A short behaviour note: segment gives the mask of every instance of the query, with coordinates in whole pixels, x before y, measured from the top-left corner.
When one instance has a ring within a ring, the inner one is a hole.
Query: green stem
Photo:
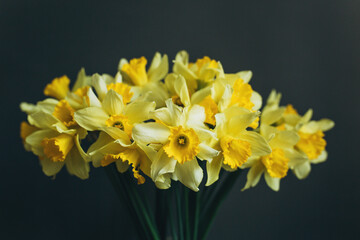
[[[130,215],[132,219],[136,226],[141,226],[141,231],[135,231],[141,236],[138,236],[142,239],[150,239],[150,237],[143,222],[142,220],[141,222],[141,218],[136,218],[136,216],[138,216],[137,212],[132,204],[128,194],[126,193],[126,189],[123,183],[117,176],[112,165],[109,166],[105,167],[105,172],[106,170],[107,175],[120,199],[127,208],[130,213]],[[116,168],[115,171],[117,171]]]
[[[173,191],[169,191],[171,198],[168,198],[167,205],[168,210],[169,214],[170,223],[173,240],[178,240],[178,235],[176,231],[175,221],[173,211],[174,211],[173,208]]]
[[[229,193],[236,182],[237,179],[241,172],[241,169],[240,169],[236,171],[228,174],[227,178],[225,178],[213,199],[207,211],[205,212],[202,223],[203,223],[200,229],[200,239],[205,240],[212,224],[219,209],[221,205],[226,198]]]
[[[150,214],[146,208],[142,200],[139,195],[137,185],[136,187],[133,181],[128,181],[128,188],[131,196],[133,196],[133,201],[137,206],[140,210],[142,214],[140,217],[144,216],[145,222],[151,233],[152,239],[160,240],[160,238],[156,228],[154,224],[151,219]],[[143,198],[144,201],[147,201],[147,198]],[[117,174],[120,175],[120,173]],[[130,180],[129,177],[128,180]]]
[[[185,211],[185,222],[186,238],[188,240],[190,240],[190,219],[189,214],[190,216],[189,199],[189,190],[186,186],[184,192]]]
[[[200,209],[200,203],[201,197],[200,192],[194,193],[195,195],[195,205],[194,222],[194,226],[193,239],[196,240],[197,240],[198,232],[199,221]]]
[[[183,212],[182,211],[181,194],[181,183],[178,183],[177,186],[179,187],[175,188],[176,200],[177,211],[178,221],[178,229],[180,240],[184,240],[183,220],[183,215],[182,217]]]
[[[156,189],[156,220],[157,226],[159,230],[160,238],[162,239],[166,239],[167,219],[168,215],[167,217],[168,208],[167,203],[168,198],[166,193],[167,193],[168,190],[161,190],[157,188]]]

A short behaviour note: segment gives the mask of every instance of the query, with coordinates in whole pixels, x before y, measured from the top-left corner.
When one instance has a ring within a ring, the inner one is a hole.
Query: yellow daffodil
[[[185,78],[189,87],[191,94],[195,92],[198,88],[198,82],[205,85],[213,81],[219,72],[219,67],[220,65],[218,61],[213,60],[206,56],[201,59],[199,59],[194,63],[189,62],[189,54],[185,51],[181,51],[177,53],[174,61],[173,72],[181,75]]]
[[[211,162],[207,163],[208,180],[206,184],[207,186],[217,181],[220,170],[222,166],[226,167],[228,170],[233,171],[240,167],[247,162],[249,158],[259,157],[268,155],[271,153],[271,149],[267,142],[260,134],[253,131],[248,131],[247,129],[254,120],[259,116],[259,112],[253,112],[247,109],[235,106],[226,109],[223,113],[219,113],[215,115],[216,119],[216,125],[215,130],[218,141],[211,144],[217,147],[214,148],[221,150],[222,154]]]
[[[247,163],[243,165],[243,168],[250,168],[247,175],[247,181],[243,190],[256,186],[260,179],[262,174],[264,174],[265,181],[270,188],[275,191],[278,191],[280,186],[280,180],[286,176],[289,169],[289,165],[292,163],[302,161],[306,158],[303,154],[295,150],[294,147],[299,140],[299,136],[295,131],[289,130],[279,130],[275,127],[274,127],[265,124],[260,126],[260,133],[268,142],[272,150],[271,154],[264,156],[250,159]]]
[[[224,74],[221,66],[221,73],[214,82],[212,86],[211,93],[212,91],[211,97],[214,102],[217,103],[219,113],[222,112],[226,109],[232,106],[236,106],[245,108],[254,112],[260,109],[262,104],[262,100],[261,95],[254,91],[249,83],[252,76],[252,71],[243,71],[233,74]],[[256,118],[250,126],[254,129],[258,128],[259,118]]]
[[[283,106],[279,106],[281,98],[281,94],[273,90],[270,95],[264,108],[262,116],[262,124],[270,126],[271,125],[275,127],[279,130],[287,130],[296,132],[299,137],[299,141],[294,146],[297,156],[294,160],[289,162],[289,165],[299,179],[305,178],[311,171],[311,163],[319,163],[325,161],[327,158],[327,153],[325,149],[326,143],[323,132],[329,130],[334,126],[334,122],[328,119],[323,119],[319,121],[310,121],[312,116],[312,109],[309,109],[303,116],[299,115],[296,109],[291,105]]]
[[[134,101],[125,105],[123,101],[122,95],[118,94],[114,89],[109,89],[102,102],[102,107],[93,107],[85,108],[75,112],[75,119],[78,124],[88,131],[100,130],[105,132],[110,136],[98,138],[100,139],[87,151],[95,167],[105,166],[115,161],[120,172],[126,171],[125,166],[132,165],[135,177],[139,179],[139,183],[143,183],[144,179],[138,172],[139,167],[148,176],[148,159],[141,148],[132,139],[132,131],[135,124],[140,123],[148,119],[149,112],[155,109],[155,102]],[[105,136],[103,132],[101,136]]]
[[[157,52],[154,57],[148,70],[146,72],[146,67],[147,61],[145,57],[131,59],[129,62],[125,59],[121,59],[119,65],[119,70],[123,76],[125,81],[126,82],[134,86],[132,88],[136,96],[147,95],[147,99],[150,101],[155,101],[158,108],[164,106],[164,102],[168,97],[164,84],[160,81],[164,79],[168,72],[169,67],[168,64],[168,58],[166,54],[162,55]]]
[[[194,191],[199,191],[198,187],[203,177],[203,169],[198,165],[197,159],[210,161],[220,153],[207,145],[215,137],[214,133],[208,130],[204,124],[205,116],[204,109],[198,105],[183,108],[178,106],[173,103],[172,99],[168,99],[166,102],[167,107],[156,110],[152,115],[156,122],[137,124],[133,129],[133,136],[135,141],[143,145],[149,146],[156,150],[158,154],[151,154],[150,159],[152,160],[151,169],[151,177],[158,187],[164,189],[170,187],[170,178],[178,180],[186,186]]]
[[[81,128],[70,120],[69,120],[72,116],[71,111],[68,111],[68,106],[63,105],[62,99],[54,108],[65,108],[62,110],[54,110],[53,114],[48,112],[39,110],[30,114],[27,119],[31,125],[25,124],[22,125],[22,136],[25,142],[26,148],[38,156],[44,173],[48,176],[55,176],[65,164],[69,173],[77,176],[82,179],[88,178],[89,167],[87,162],[87,158],[80,145],[80,139],[84,138],[86,134],[85,130]],[[71,122],[68,126],[65,124]]]

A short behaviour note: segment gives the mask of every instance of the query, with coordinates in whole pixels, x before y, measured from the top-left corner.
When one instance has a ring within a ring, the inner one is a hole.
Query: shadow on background
[[[314,119],[327,117],[335,121],[336,127],[327,133],[329,158],[327,162],[313,167],[312,172],[306,180],[299,181],[291,174],[281,182],[281,190],[277,193],[271,191],[262,180],[258,187],[244,192],[239,191],[245,183],[245,176],[242,177],[222,208],[210,233],[210,239],[347,239],[354,235],[359,225],[359,173],[360,164],[358,150],[359,92],[360,24],[360,1],[285,1],[281,4],[276,1],[246,1],[226,4],[222,1],[179,1],[175,2],[163,1],[112,2],[97,4],[92,1],[79,1],[51,3],[47,1],[0,1],[1,128],[0,219],[0,239],[134,239],[133,235],[136,228],[128,219],[126,209],[121,206],[102,169],[93,169],[89,180],[83,181],[68,175],[64,169],[53,181],[42,174],[36,157],[23,149],[19,135],[19,124],[25,117],[18,107],[20,102],[25,101],[34,103],[44,98],[42,91],[45,85],[55,77],[67,74],[73,81],[81,67],[85,67],[88,74],[99,73],[115,74],[120,57],[130,58],[144,56],[151,59],[156,50],[168,54],[172,60],[178,50],[188,50],[192,61],[207,55],[222,62],[226,72],[232,72],[251,69],[254,73],[251,84],[265,99],[273,88],[283,93],[283,104],[292,103],[302,114],[310,107],[314,109]]]

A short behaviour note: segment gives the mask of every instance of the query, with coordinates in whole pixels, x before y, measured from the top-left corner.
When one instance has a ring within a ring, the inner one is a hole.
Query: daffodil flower
[[[75,119],[78,124],[88,131],[94,131],[99,130],[107,133],[101,133],[99,139],[89,148],[88,153],[95,167],[106,166],[111,163],[115,162],[120,172],[124,172],[130,164],[133,168],[134,176],[138,179],[139,183],[144,183],[144,178],[138,172],[139,167],[145,174],[148,174],[148,159],[143,150],[132,139],[132,130],[135,125],[149,119],[149,112],[155,109],[155,102],[134,101],[125,105],[123,101],[123,97],[111,88],[106,94],[102,102],[102,107],[93,107],[85,108],[75,112]]]
[[[227,109],[222,113],[215,114],[216,122],[216,126],[214,130],[218,139],[216,143],[211,144],[217,147],[214,148],[221,150],[221,155],[213,159],[213,161],[207,163],[208,179],[206,185],[208,186],[218,180],[218,177],[221,167],[225,167],[228,171],[233,171],[240,167],[251,158],[269,155],[271,153],[271,149],[267,142],[260,134],[253,131],[248,131],[247,129],[254,120],[259,116],[259,112],[252,112],[244,108],[233,106]]]
[[[173,72],[182,75],[186,80],[191,94],[195,92],[198,88],[198,81],[199,81],[206,85],[206,84],[211,83],[219,72],[219,62],[213,60],[206,56],[201,59],[199,59],[194,63],[189,62],[189,54],[185,51],[181,51],[177,53],[174,61]]]
[[[147,61],[145,57],[131,59],[129,62],[125,59],[121,59],[119,65],[119,70],[123,76],[125,81],[126,82],[135,87],[132,87],[136,97],[147,94],[149,101],[155,101],[158,108],[164,106],[164,102],[168,97],[168,95],[164,85],[161,81],[167,75],[169,66],[168,65],[168,58],[166,54],[162,55],[157,52],[154,57],[148,70],[146,72],[146,67]]]
[[[52,114],[48,112],[39,110],[30,114],[28,117],[29,124],[22,124],[21,132],[27,149],[31,151],[38,156],[44,173],[48,176],[55,176],[62,168],[65,165],[69,173],[77,176],[82,179],[88,178],[89,169],[87,156],[83,151],[80,145],[80,140],[86,136],[86,131],[76,124],[73,120],[72,112],[69,109],[69,105],[65,100],[61,100],[55,107]]]
[[[299,140],[299,136],[295,131],[289,130],[279,130],[274,127],[265,124],[260,126],[260,133],[268,142],[272,150],[270,154],[265,156],[248,159],[250,160],[241,167],[246,168],[250,168],[247,175],[247,181],[243,190],[256,186],[263,173],[264,175],[265,181],[270,188],[275,191],[278,191],[280,186],[280,180],[286,176],[290,165],[295,162],[303,161],[306,157],[305,155],[295,150],[294,147]]]
[[[157,151],[157,155],[148,156],[152,159],[151,170],[151,176],[153,180],[159,188],[165,189],[170,187],[170,177],[174,180],[178,180],[186,186],[194,191],[199,191],[198,187],[203,177],[203,170],[199,165],[197,159],[210,161],[220,153],[207,145],[215,138],[215,134],[207,129],[204,124],[205,116],[204,109],[198,105],[182,108],[174,104],[170,98],[166,102],[166,108],[161,108],[155,111],[152,115],[156,122],[137,124],[133,129],[133,137],[136,142],[151,147]]]

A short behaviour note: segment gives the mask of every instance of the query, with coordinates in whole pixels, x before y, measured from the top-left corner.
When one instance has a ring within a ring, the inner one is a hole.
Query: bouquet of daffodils
[[[261,112],[262,98],[249,84],[252,74],[251,70],[230,74],[225,72],[220,62],[206,57],[190,63],[187,51],[180,51],[175,57],[171,73],[167,55],[156,54],[148,68],[146,58],[121,59],[115,76],[94,74],[89,77],[82,68],[70,90],[70,79],[66,75],[55,79],[45,87],[44,93],[48,98],[35,104],[21,103],[20,107],[27,115],[27,122],[21,122],[21,135],[25,148],[37,155],[44,174],[54,177],[65,165],[68,172],[82,179],[89,178],[90,164],[96,168],[104,168],[117,192],[128,209],[141,239],[164,239],[171,234],[171,239],[205,239],[210,226],[221,203],[234,184],[240,173],[248,169],[246,183],[242,190],[256,186],[263,175],[267,185],[275,191],[279,190],[280,180],[284,178],[290,169],[301,180],[311,172],[311,164],[323,163],[327,157],[324,132],[332,128],[335,123],[328,119],[312,120],[312,109],[301,116],[292,105],[280,106],[281,94],[273,90]],[[156,187],[155,208],[150,206],[149,197],[144,195],[144,181],[152,181]]]

